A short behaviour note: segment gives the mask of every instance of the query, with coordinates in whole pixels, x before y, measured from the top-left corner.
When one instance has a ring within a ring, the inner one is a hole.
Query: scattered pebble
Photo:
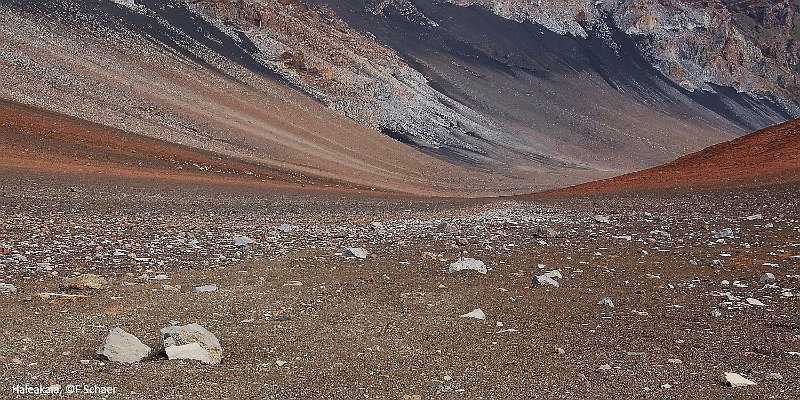
[[[749,386],[756,385],[756,383],[744,377],[739,374],[730,372],[725,372],[723,377],[729,386],[734,387],[744,387]]]
[[[486,316],[484,312],[480,309],[474,309],[474,310],[468,313],[459,316],[462,318],[474,318],[476,319],[485,320]]]

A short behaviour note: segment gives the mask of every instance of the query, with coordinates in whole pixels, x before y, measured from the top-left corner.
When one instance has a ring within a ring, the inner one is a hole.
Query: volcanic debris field
[[[484,200],[454,200],[300,192],[270,193],[212,187],[62,183],[9,178],[4,180],[0,204],[1,315],[0,397],[15,398],[13,386],[84,384],[115,388],[113,394],[74,397],[150,399],[177,398],[283,398],[470,399],[523,398],[800,398],[800,320],[796,309],[800,298],[800,211],[796,185],[722,191]],[[223,357],[218,365],[166,359],[161,328],[194,322],[219,338]],[[118,326],[155,350],[138,363],[111,362],[95,355],[109,331]],[[722,377],[730,371],[757,384],[732,388]],[[472,270],[449,272],[459,258],[464,266],[486,264],[487,274]],[[76,278],[96,282],[95,289],[67,284]]]

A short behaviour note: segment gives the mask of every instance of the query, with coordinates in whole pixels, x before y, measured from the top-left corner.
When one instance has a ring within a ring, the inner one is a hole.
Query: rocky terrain
[[[599,17],[600,2],[581,16],[582,1],[568,2],[558,15],[546,12],[549,2],[517,9],[512,2],[341,1],[331,4],[282,0],[203,1],[89,0],[80,2],[11,0],[0,3],[0,263],[0,398],[67,397],[116,399],[317,398],[435,399],[556,398],[798,398],[800,374],[800,177],[798,119],[744,136],[748,131],[791,118],[794,113],[768,79],[753,79],[753,91],[689,74],[693,88],[660,69],[646,42]],[[751,2],[707,5],[735,20],[724,29],[734,36],[744,14],[772,30],[788,26],[780,7]],[[554,192],[529,193],[593,180],[670,160],[685,156],[655,169]],[[699,3],[640,3],[672,16],[676,5],[699,12]]]
[[[166,187],[151,180],[96,180],[92,182],[42,177],[32,181],[3,174],[0,229],[2,345],[0,382],[5,398],[29,398],[13,390],[88,390],[83,397],[112,398],[463,398],[615,398],[622,397],[797,398],[800,336],[797,305],[800,270],[800,219],[796,185],[689,193],[542,198],[533,202],[374,197],[285,191],[274,194],[245,187],[172,183]],[[179,346],[159,329],[197,323],[218,341],[219,365],[211,358],[180,360],[163,346]],[[486,271],[448,272],[460,257],[485,263]],[[722,374],[736,373],[756,385],[731,388]],[[111,352],[111,340],[137,343]],[[134,363],[118,361],[127,350]]]

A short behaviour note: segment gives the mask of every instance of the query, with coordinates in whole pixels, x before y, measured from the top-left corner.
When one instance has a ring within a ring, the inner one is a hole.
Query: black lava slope
[[[406,61],[424,74],[438,90],[494,119],[515,136],[514,141],[528,142],[566,154],[574,154],[607,167],[636,168],[669,160],[693,150],[792,118],[775,100],[756,98],[725,87],[716,87],[716,92],[686,91],[650,65],[638,51],[628,35],[618,31],[594,32],[587,38],[558,35],[535,23],[521,23],[504,19],[481,7],[462,7],[443,2],[413,1],[418,10],[437,25],[421,23],[419,18],[391,7],[376,15],[366,9],[364,0],[345,0],[341,1],[311,0],[315,4],[328,4],[350,25],[375,36],[378,41],[398,52]]]

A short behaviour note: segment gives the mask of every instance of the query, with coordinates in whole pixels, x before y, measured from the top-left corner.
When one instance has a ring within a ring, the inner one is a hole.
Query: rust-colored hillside
[[[787,183],[800,182],[800,118],[761,130],[734,140],[715,145],[698,152],[684,156],[668,164],[638,172],[558,190],[550,193],[569,194],[679,188],[739,186],[749,186],[776,183]]]

